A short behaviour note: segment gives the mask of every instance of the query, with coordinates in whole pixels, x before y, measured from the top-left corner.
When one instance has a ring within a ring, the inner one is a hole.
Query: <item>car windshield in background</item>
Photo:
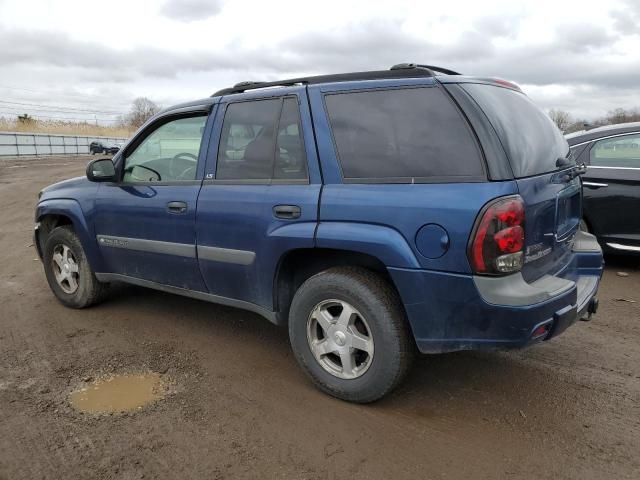
[[[487,116],[495,129],[509,158],[514,175],[518,178],[536,175],[557,170],[557,159],[567,157],[569,150],[569,146],[561,133],[550,118],[524,94],[507,88],[485,84],[463,84],[462,86],[480,106]]]

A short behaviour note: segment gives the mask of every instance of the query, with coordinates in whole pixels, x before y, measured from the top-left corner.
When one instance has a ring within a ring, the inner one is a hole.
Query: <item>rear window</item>
[[[411,88],[354,92],[325,95],[325,102],[344,178],[358,180],[410,182],[431,181],[460,181],[484,178],[481,155],[467,123],[456,108],[440,89],[435,87],[425,88]]]
[[[531,176],[553,171],[559,169],[556,165],[558,158],[565,158],[569,152],[569,147],[562,134],[549,117],[524,94],[513,90],[497,86],[482,84],[461,84],[462,88],[472,96],[487,116],[497,133],[510,161],[515,178]]]

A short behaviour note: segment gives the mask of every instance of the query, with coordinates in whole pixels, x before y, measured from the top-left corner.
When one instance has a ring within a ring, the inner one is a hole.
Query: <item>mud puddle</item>
[[[133,411],[141,408],[164,397],[166,392],[166,384],[158,373],[147,373],[145,374],[132,374],[114,375],[98,379],[75,391],[70,396],[70,403],[77,410],[88,413],[112,413]]]

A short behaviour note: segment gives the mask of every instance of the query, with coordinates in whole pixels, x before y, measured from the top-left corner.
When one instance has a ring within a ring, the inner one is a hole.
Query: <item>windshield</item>
[[[566,167],[573,159],[557,162],[559,158],[565,159],[569,154],[569,147],[562,134],[550,118],[525,95],[517,91],[502,87],[485,84],[462,84],[462,86],[481,107],[496,131],[510,161],[514,175],[518,178],[536,175],[556,170],[560,167]]]

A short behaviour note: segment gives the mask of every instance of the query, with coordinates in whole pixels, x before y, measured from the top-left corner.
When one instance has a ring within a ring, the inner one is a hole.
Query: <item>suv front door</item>
[[[624,252],[640,252],[640,217],[637,213],[640,209],[640,133],[634,133],[594,141],[584,155],[588,155],[588,169],[582,179],[584,200],[583,205],[584,215],[594,233],[608,248]]]
[[[122,275],[156,283],[198,291],[206,290],[199,271],[196,255],[195,217],[197,197],[201,186],[206,148],[201,148],[208,117],[206,110],[166,116],[149,125],[123,153],[116,163],[120,182],[101,184],[97,193],[94,216],[96,237],[108,273]]]

